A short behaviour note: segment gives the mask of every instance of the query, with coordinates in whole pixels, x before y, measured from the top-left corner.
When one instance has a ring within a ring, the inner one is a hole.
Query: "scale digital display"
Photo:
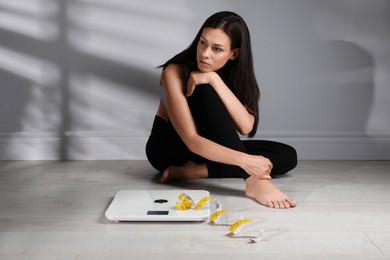
[[[168,215],[169,213],[169,211],[149,211],[148,210],[147,215]]]

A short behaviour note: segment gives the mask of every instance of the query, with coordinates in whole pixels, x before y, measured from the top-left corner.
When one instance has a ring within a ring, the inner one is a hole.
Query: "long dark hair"
[[[252,137],[256,134],[259,118],[259,111],[258,104],[260,96],[259,88],[254,73],[251,47],[250,34],[247,26],[244,20],[238,14],[227,11],[223,11],[214,14],[207,19],[202,26],[189,47],[175,56],[159,67],[165,68],[170,64],[182,64],[194,61],[196,60],[197,45],[203,32],[203,28],[209,28],[220,29],[228,35],[231,41],[231,49],[239,48],[240,49],[238,58],[234,60],[229,60],[222,69],[224,77],[222,77],[227,85],[231,84],[233,86],[229,86],[240,101],[250,112],[254,116],[255,120],[253,128],[248,136]]]

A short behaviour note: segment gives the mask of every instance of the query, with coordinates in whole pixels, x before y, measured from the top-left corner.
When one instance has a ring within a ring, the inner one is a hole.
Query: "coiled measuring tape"
[[[215,199],[210,197],[206,197],[202,198],[199,202],[195,204],[195,203],[191,197],[185,193],[181,193],[179,196],[179,200],[176,204],[176,210],[200,210],[205,206],[207,202],[214,202],[216,208],[216,212],[210,216],[210,222],[214,224],[218,222],[222,215],[231,214],[231,219],[236,219],[230,226],[228,222],[230,232],[232,236],[239,234],[248,223],[254,223],[254,221],[249,219],[245,219],[242,215],[236,213],[230,212],[232,211],[226,209],[222,209],[222,205],[219,201]],[[256,235],[252,238],[250,238],[250,242],[257,243],[262,240],[264,231],[262,227],[257,227],[258,231]]]
[[[217,210],[218,211],[222,209],[222,207],[218,200],[214,199],[210,197],[206,197],[202,198],[196,205],[195,203],[190,196],[185,193],[181,193],[179,196],[179,198],[180,202],[176,202],[176,209],[181,210],[186,210],[193,209],[197,210],[202,209],[207,202],[212,201],[215,203]]]

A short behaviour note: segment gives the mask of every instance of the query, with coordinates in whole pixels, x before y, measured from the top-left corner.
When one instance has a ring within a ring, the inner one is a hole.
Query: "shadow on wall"
[[[140,142],[136,138],[145,138],[149,135],[160,92],[159,81],[159,70],[155,70],[156,66],[162,63],[163,59],[161,55],[166,47],[173,43],[180,34],[175,34],[168,38],[164,31],[166,24],[173,24],[179,27],[178,33],[183,30],[183,16],[168,15],[174,14],[177,7],[170,10],[166,9],[166,4],[160,1],[153,1],[141,4],[137,1],[114,1],[109,3],[105,1],[91,1],[74,0],[68,6],[68,27],[67,34],[69,45],[67,49],[69,74],[68,79],[69,114],[71,118],[68,129],[76,135],[62,139],[73,143],[63,144],[62,147],[71,147],[67,154],[77,158],[88,158],[83,155],[103,153],[99,158],[104,158],[105,154],[110,158],[124,158],[132,152],[132,142]],[[98,141],[96,151],[87,150],[92,146],[82,145],[77,141],[81,137],[85,140],[90,137]],[[119,145],[118,142],[130,142]],[[88,134],[83,136],[83,132]]]
[[[44,132],[51,133],[58,130],[58,116],[60,99],[59,90],[59,83],[61,79],[60,67],[58,61],[58,49],[55,41],[58,36],[58,26],[55,19],[58,8],[55,2],[42,0],[34,0],[29,2],[13,1],[0,1],[0,8],[0,123],[0,156],[9,159],[20,159],[20,153],[29,154],[32,158],[36,158],[38,143],[31,137],[31,133]],[[17,147],[24,147],[23,151],[18,150]],[[41,137],[54,137],[51,134]],[[12,145],[13,149],[9,149]]]
[[[370,114],[372,109],[375,86],[373,76],[375,65],[373,58],[370,54],[358,45],[351,42],[336,40],[318,42],[309,52],[307,68],[312,75],[308,75],[308,78],[316,80],[319,82],[310,82],[307,86],[311,103],[307,105],[306,109],[310,111],[311,115],[315,114],[316,120],[312,120],[316,129],[320,131],[325,131],[345,133],[349,137],[360,136],[365,135]],[[314,86],[313,92],[309,87]]]
[[[154,117],[149,110],[143,112],[142,105],[159,98],[158,73],[154,68],[166,58],[152,62],[159,42],[152,38],[153,31],[148,35],[139,34],[144,29],[132,20],[135,16],[160,20],[183,25],[182,21],[174,19],[146,3],[142,6],[136,1],[116,1],[111,4],[101,1],[92,2],[81,0],[60,1],[40,0],[31,0],[27,4],[16,1],[5,1],[0,3],[0,55],[0,122],[0,154],[3,158],[20,159],[20,152],[32,159],[39,159],[40,147],[49,147],[50,151],[43,151],[44,155],[51,153],[50,159],[70,159],[70,153],[83,153],[82,149],[78,151],[69,151],[69,140],[76,144],[80,138],[69,136],[69,132],[100,132],[109,133],[120,129],[137,137],[143,137],[146,128],[152,127],[144,116]],[[13,150],[9,147],[28,147],[29,152]],[[138,51],[140,46],[149,51]],[[173,41],[181,35],[172,36]],[[111,90],[115,92],[114,96],[110,96]],[[154,101],[153,110],[158,105]],[[150,61],[139,66],[145,60]],[[95,92],[104,89],[104,93]],[[133,130],[141,125],[141,129]],[[44,140],[44,144],[39,143]]]

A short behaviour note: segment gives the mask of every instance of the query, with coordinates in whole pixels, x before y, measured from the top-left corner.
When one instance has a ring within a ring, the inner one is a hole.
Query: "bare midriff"
[[[169,117],[168,113],[166,109],[163,105],[161,101],[160,102],[160,103],[156,113],[156,115],[160,117],[166,121],[168,122],[169,121]]]

